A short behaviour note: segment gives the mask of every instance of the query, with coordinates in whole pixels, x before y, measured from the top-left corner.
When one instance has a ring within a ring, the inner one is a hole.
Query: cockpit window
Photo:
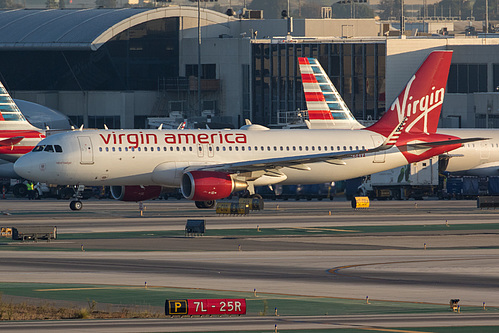
[[[44,150],[44,151],[49,152],[54,152],[54,149],[52,145],[47,145]]]
[[[54,145],[55,151],[58,153],[62,153],[63,151],[61,146],[59,145]]]
[[[35,146],[32,151],[35,152],[43,151],[45,147],[45,145],[37,145],[39,146]]]

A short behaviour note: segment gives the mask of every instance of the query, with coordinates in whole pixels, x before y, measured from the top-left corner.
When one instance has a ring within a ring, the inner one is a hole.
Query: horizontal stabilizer
[[[15,136],[17,137],[7,138],[9,139],[0,140],[0,146],[10,146],[14,145],[18,143],[24,139],[24,136]]]
[[[438,141],[430,142],[410,143],[405,146],[415,149],[425,149],[440,146],[459,144],[463,144],[466,143],[487,140],[490,138],[468,138],[464,139],[458,139],[450,140]]]

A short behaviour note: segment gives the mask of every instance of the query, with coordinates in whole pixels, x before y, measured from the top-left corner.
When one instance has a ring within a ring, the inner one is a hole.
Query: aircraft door
[[[490,156],[490,150],[489,148],[490,146],[491,145],[486,142],[481,142],[480,144],[479,142],[480,158],[482,160],[488,160]]]
[[[374,157],[373,163],[384,163],[385,161],[385,156],[386,152],[385,151],[381,151],[379,152],[375,152]],[[376,147],[380,146],[383,142],[383,141],[382,137],[378,136],[371,136],[373,142],[375,147]]]
[[[198,144],[197,146],[198,146],[197,148],[198,152],[198,157],[200,157],[200,158],[204,157],[204,148],[202,144]]]
[[[93,156],[93,152],[92,145],[90,137],[86,136],[79,136],[78,138],[80,149],[80,158],[81,156],[80,164],[92,164],[94,163]]]
[[[208,147],[208,157],[212,158],[213,156],[214,158],[214,148],[212,144],[209,144]]]
[[[214,157],[214,148],[212,144],[198,144],[198,157],[202,158],[203,156],[204,158],[205,154],[210,158]]]

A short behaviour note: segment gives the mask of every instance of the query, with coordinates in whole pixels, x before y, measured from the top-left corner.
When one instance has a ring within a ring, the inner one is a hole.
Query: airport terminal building
[[[148,117],[162,117],[198,119],[211,118],[212,122],[236,127],[242,125],[245,118],[264,125],[279,126],[294,120],[298,111],[306,109],[297,60],[301,56],[318,58],[357,119],[378,119],[431,50],[441,49],[454,51],[441,124],[446,127],[499,127],[499,39],[492,35],[457,37],[383,37],[383,25],[373,19],[341,20],[327,18],[294,20],[292,32],[288,35],[288,20],[273,20],[240,18],[205,9],[200,10],[201,44],[198,44],[198,12],[196,7],[169,6],[158,8],[35,10],[13,10],[0,12],[0,78],[15,98],[29,100],[58,110],[69,116],[75,124],[102,128],[105,123],[110,128],[146,128]],[[200,51],[201,81],[198,85],[198,46]]]

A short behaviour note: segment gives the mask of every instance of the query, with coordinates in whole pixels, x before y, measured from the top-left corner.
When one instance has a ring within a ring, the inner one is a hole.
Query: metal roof
[[[179,16],[197,16],[197,9],[193,7],[176,7],[148,8],[96,9],[85,9],[81,10],[67,9],[37,10],[25,9],[0,11],[0,50],[56,50],[96,50],[107,41],[119,33],[133,26],[154,19]],[[222,14],[202,9],[204,18],[215,23],[227,22],[227,17]]]

